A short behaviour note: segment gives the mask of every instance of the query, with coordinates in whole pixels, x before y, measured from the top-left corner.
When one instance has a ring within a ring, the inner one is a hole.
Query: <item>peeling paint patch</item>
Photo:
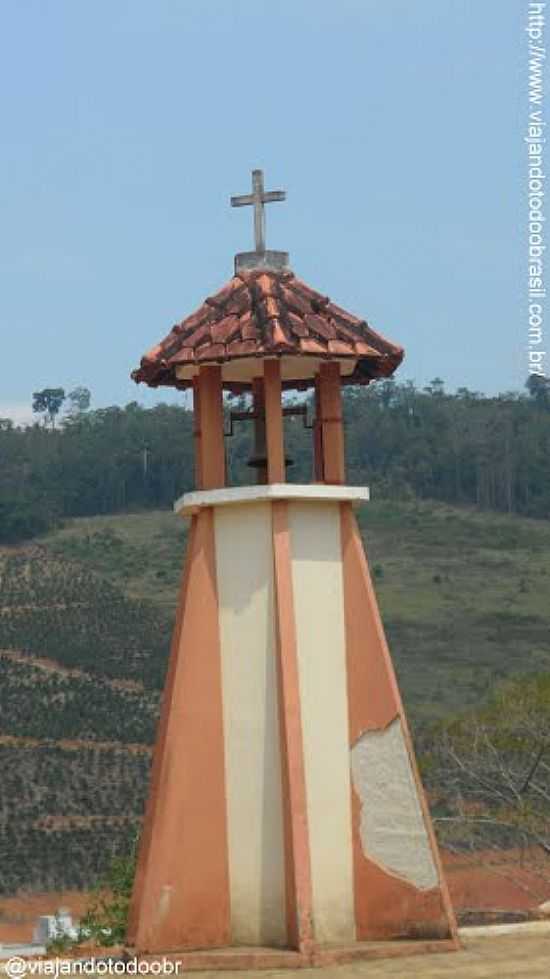
[[[438,885],[438,877],[418,798],[417,789],[399,718],[382,731],[365,731],[351,748],[351,766],[353,786],[361,802],[360,838],[364,855],[423,890],[430,889]]]

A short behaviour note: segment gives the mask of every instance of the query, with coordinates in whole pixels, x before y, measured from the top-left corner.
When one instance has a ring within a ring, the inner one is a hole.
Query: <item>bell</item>
[[[255,469],[267,469],[267,454],[253,454],[246,463],[248,467]],[[291,466],[295,464],[295,461],[291,458],[285,456],[285,466]]]

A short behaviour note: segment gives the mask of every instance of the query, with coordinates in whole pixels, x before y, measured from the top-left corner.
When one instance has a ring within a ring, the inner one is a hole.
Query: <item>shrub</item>
[[[124,943],[126,936],[129,908],[136,867],[136,858],[137,840],[134,839],[130,852],[126,855],[114,857],[106,874],[97,887],[93,904],[80,923],[79,933],[76,944],[91,940],[100,946],[110,946]]]

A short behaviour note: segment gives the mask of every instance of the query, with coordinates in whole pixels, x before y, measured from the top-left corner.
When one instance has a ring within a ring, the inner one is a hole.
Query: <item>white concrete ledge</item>
[[[275,484],[234,487],[192,492],[185,494],[174,503],[174,512],[184,516],[189,516],[205,507],[234,505],[255,502],[263,502],[275,500],[290,500],[328,502],[342,502],[363,503],[368,501],[370,497],[369,488],[321,484],[302,484],[281,483]]]

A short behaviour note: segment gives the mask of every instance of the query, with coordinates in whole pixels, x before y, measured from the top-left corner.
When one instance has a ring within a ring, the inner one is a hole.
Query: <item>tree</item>
[[[41,500],[30,498],[21,498],[4,500],[0,496],[0,544],[17,544],[49,530],[54,522],[54,517],[47,500]]]
[[[431,732],[424,734],[426,750],[422,764],[425,769],[425,780],[432,802],[435,823],[440,841],[445,848],[461,853],[469,851],[491,863],[491,850],[500,859],[503,850],[508,851],[507,872],[515,881],[520,867],[528,864],[538,878],[550,879],[550,698],[550,674],[541,674],[533,677],[512,679],[500,686],[487,706],[450,721],[440,722]]]
[[[67,394],[67,398],[71,406],[69,411],[73,414],[77,414],[88,410],[91,402],[91,393],[89,389],[83,386],[78,386]]]
[[[53,429],[55,426],[55,419],[65,399],[65,392],[63,388],[47,388],[33,393],[32,409],[34,413],[45,414],[48,421]]]
[[[428,385],[424,388],[424,392],[432,396],[437,397],[441,397],[444,393],[444,382],[441,378],[437,377],[430,381]]]
[[[525,386],[534,402],[540,406],[545,407],[550,407],[550,379],[538,374],[531,374],[526,382]]]

